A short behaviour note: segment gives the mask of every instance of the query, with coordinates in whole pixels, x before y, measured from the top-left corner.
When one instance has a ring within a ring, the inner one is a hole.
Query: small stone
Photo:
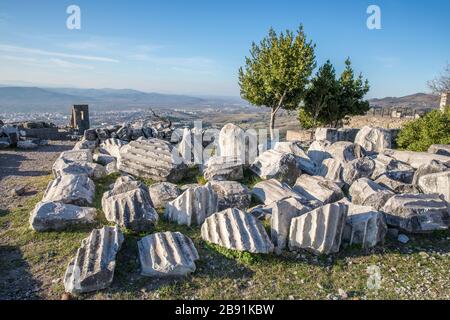
[[[409,242],[409,237],[403,234],[399,234],[397,240],[398,238],[398,241],[404,244],[407,244],[405,243]]]
[[[25,186],[18,186],[20,187],[16,187],[11,190],[11,196],[20,196],[24,195],[25,191]]]

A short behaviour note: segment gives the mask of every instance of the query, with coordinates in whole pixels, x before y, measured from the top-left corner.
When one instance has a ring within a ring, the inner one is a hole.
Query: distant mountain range
[[[214,107],[229,106],[242,107],[247,105],[241,98],[227,97],[198,97],[182,95],[151,93],[128,89],[87,89],[19,86],[10,86],[0,85],[0,112],[55,112],[66,111],[72,104],[89,104],[93,111],[121,110],[140,107],[177,108]],[[371,107],[409,107],[417,109],[432,108],[439,108],[439,97],[430,94],[418,93],[402,97],[388,97],[380,99],[369,99]]]
[[[239,98],[215,97],[197,97],[182,95],[151,93],[128,89],[93,89],[59,88],[25,87],[19,86],[13,87],[0,85],[0,112],[57,112],[63,110],[74,104],[89,104],[95,111],[110,110],[114,110],[137,107],[159,107],[186,108],[206,106],[237,105],[244,103]]]
[[[400,107],[406,107],[415,109],[438,108],[440,101],[440,97],[435,95],[422,93],[418,93],[402,97],[387,97],[380,99],[371,99],[369,100],[371,107],[381,107],[385,108]]]

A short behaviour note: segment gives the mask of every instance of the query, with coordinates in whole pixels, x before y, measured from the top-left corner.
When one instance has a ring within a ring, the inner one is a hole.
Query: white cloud
[[[83,69],[92,70],[95,68],[92,66],[86,65],[69,62],[61,59],[55,58],[53,58],[49,60],[49,62],[50,64],[55,66],[67,69]]]
[[[12,53],[17,53],[37,55],[48,56],[58,57],[63,58],[67,58],[83,60],[91,61],[104,62],[118,63],[119,61],[115,59],[106,57],[85,55],[71,54],[49,51],[38,49],[22,47],[11,45],[0,44],[0,51]]]

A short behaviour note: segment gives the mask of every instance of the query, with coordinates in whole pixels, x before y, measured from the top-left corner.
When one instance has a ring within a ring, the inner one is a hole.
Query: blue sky
[[[277,30],[296,29],[301,22],[309,38],[316,43],[316,56],[319,65],[330,59],[340,73],[346,56],[350,56],[356,70],[368,78],[371,85],[370,97],[398,96],[427,91],[426,81],[438,75],[450,59],[450,1],[380,0],[312,1],[289,0],[194,1],[121,1],[1,0],[0,5],[0,83],[29,82],[44,85],[102,88],[125,88],[168,93],[238,96],[237,71],[244,61],[252,41],[258,41],[266,35],[270,25]],[[67,30],[66,25],[66,8],[74,3],[81,8],[81,30]],[[370,30],[366,27],[367,7],[373,3],[381,8],[381,30]]]

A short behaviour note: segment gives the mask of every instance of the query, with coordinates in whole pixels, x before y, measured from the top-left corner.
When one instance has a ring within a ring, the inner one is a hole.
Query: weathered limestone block
[[[179,153],[184,160],[185,164],[198,163],[202,160],[203,151],[202,147],[202,143],[203,131],[195,127],[191,129],[187,128],[184,128],[182,138],[178,145],[178,149]]]
[[[446,156],[450,157],[450,144],[433,144],[435,145],[431,145],[428,150],[428,153],[431,153]]]
[[[66,151],[62,153],[55,162],[52,168],[53,176],[57,177],[69,174],[70,175],[86,175],[91,178],[100,178],[106,175],[106,172],[104,167],[98,164],[94,164],[92,154],[89,150],[72,150],[70,151]]]
[[[386,173],[382,175],[375,180],[375,182],[389,190],[398,193],[402,194],[403,193],[420,193],[420,191],[415,185],[403,183],[403,182],[393,179],[396,178],[395,174],[394,172],[394,177],[392,177],[391,172],[386,172]]]
[[[204,176],[207,181],[217,180],[228,181],[235,180],[239,180],[243,178],[243,165],[239,158],[218,156],[214,156],[209,159],[205,164],[204,172]]]
[[[349,189],[349,194],[351,198],[352,203],[363,206],[370,206],[378,210],[382,208],[389,198],[395,194],[393,192],[385,188],[373,181],[367,178],[360,178],[351,185]]]
[[[255,131],[254,135],[250,132],[246,133],[242,128],[231,123],[224,126],[221,130],[219,136],[219,152],[220,156],[232,157],[240,159],[243,164],[251,164],[255,159],[258,154],[257,136]]]
[[[328,152],[333,158],[338,160],[344,163],[360,158],[364,156],[364,151],[361,146],[357,144],[345,141],[339,141],[332,144],[326,148],[326,152]]]
[[[230,249],[241,251],[246,251],[254,253],[269,253],[273,251],[273,245],[268,236],[262,224],[252,215],[235,208],[231,208],[226,210],[216,213],[206,219],[201,228],[201,237],[206,241]]]
[[[18,149],[29,150],[36,149],[40,146],[39,145],[30,140],[21,140],[17,141],[17,145],[16,143]]]
[[[130,177],[121,177],[116,180],[113,186],[112,190],[105,192],[102,198],[102,208],[107,220],[115,223],[121,227],[129,229],[138,232],[149,230],[158,220],[158,215],[153,206],[148,189],[143,183],[136,181]]]
[[[450,157],[443,155],[436,154],[425,152],[418,152],[398,150],[386,149],[383,153],[399,161],[405,162],[412,166],[413,168],[418,169],[421,165],[428,164],[434,160],[441,162],[446,165],[450,167]]]
[[[375,162],[375,168],[370,179],[375,180],[387,172],[389,172],[389,175],[399,181],[406,183],[411,183],[415,170],[409,165],[405,163],[398,161],[391,157],[381,153],[374,155],[368,157]]]
[[[442,196],[449,204],[450,202],[450,171],[446,171],[444,172],[434,173],[426,175],[420,177],[418,183],[419,188],[426,194],[438,194]]]
[[[155,138],[146,139],[133,141],[124,146],[120,149],[119,170],[139,177],[151,179],[155,181],[167,181],[176,183],[184,177],[188,168],[178,153],[171,144],[163,140]]]
[[[95,150],[98,144],[98,142],[96,141],[85,140],[81,140],[77,142],[73,148],[73,150],[90,150],[92,153]]]
[[[124,239],[123,235],[118,227],[112,227],[106,226],[101,229],[94,229],[89,236],[82,241],[81,246],[78,250],[75,256],[70,262],[67,268],[64,278],[64,284],[66,292],[77,294],[100,290],[106,288],[112,283],[113,279],[116,262],[116,256],[122,244]]]
[[[95,155],[94,153],[93,159],[95,162],[100,164],[104,166],[106,166],[110,163],[118,161],[116,159],[116,158],[110,155],[102,153],[96,153]]]
[[[204,186],[189,188],[178,197],[166,205],[164,216],[167,220],[175,222],[181,225],[201,225],[208,216],[218,211],[218,197],[216,193],[213,189],[210,183],[209,183]]]
[[[85,162],[81,161],[73,162],[69,162],[62,159],[58,159],[54,164],[52,168],[53,174],[56,178],[60,176],[67,175],[85,175],[91,178],[96,179],[104,177],[106,174],[106,169],[102,166],[93,162]]]
[[[116,138],[109,138],[111,139],[107,139],[100,144],[100,150],[102,153],[106,153],[116,158],[116,159],[120,158],[120,150],[123,146],[127,144],[127,142]]]
[[[65,204],[60,202],[39,202],[31,213],[30,220],[30,224],[32,229],[39,232],[48,231],[60,231],[74,226],[93,223],[96,217],[96,209],[93,208],[81,207],[69,204]]]
[[[358,244],[365,248],[370,248],[375,246],[379,243],[383,243],[387,232],[387,226],[385,222],[383,213],[375,210],[369,206],[363,206],[351,204],[348,204],[349,208],[342,240],[350,244]]]
[[[303,149],[301,145],[301,142],[297,141],[293,141],[291,142],[277,142],[274,147],[274,150],[279,152],[286,153],[290,153],[294,155],[296,159],[298,169],[310,175],[314,175],[316,170],[316,164],[309,157]]]
[[[199,259],[198,253],[191,239],[179,232],[162,232],[149,235],[141,239],[138,243],[139,256],[141,265],[141,274],[145,276],[159,277],[172,276],[183,276],[196,270],[195,261]]]
[[[343,163],[340,161],[336,159],[332,158],[329,158],[324,160],[318,169],[316,174],[319,176],[323,177],[334,182],[340,186],[342,186],[344,183],[342,179]]]
[[[274,178],[281,181],[292,185],[300,174],[301,174],[301,170],[298,169],[296,159],[293,154],[285,153],[278,152],[274,150],[268,150],[263,153],[255,159],[255,162],[251,165],[250,169],[256,174],[263,179],[270,179]]]
[[[338,129],[334,128],[317,128],[314,135],[315,136],[315,140],[325,140],[329,141],[333,143],[339,141],[346,141],[353,142],[359,130],[360,129],[352,128],[342,128]]]
[[[343,232],[346,221],[348,206],[342,203],[335,202],[315,209],[296,218],[292,219],[291,223],[289,241],[289,247],[292,251],[297,248],[305,249],[316,254],[325,254],[336,253],[339,251]]]
[[[317,200],[325,204],[334,202],[338,201],[344,197],[344,195],[341,189],[337,184],[332,181],[327,179],[320,176],[311,176],[304,174],[297,179],[295,184],[293,188],[293,191],[299,194],[304,198],[308,200]]]
[[[68,162],[93,162],[93,158],[92,153],[90,150],[68,150],[70,151],[66,151],[62,152],[58,158]]]
[[[260,201],[266,205],[268,205],[274,202],[282,199],[288,197],[301,198],[301,196],[292,190],[286,183],[282,183],[275,179],[271,179],[264,181],[260,182],[255,185],[252,190],[252,194]]]
[[[348,162],[343,165],[342,176],[342,180],[349,185],[350,185],[355,181],[360,178],[366,177],[370,177],[375,169],[375,165],[374,161],[366,157],[356,159]]]
[[[389,130],[384,129],[376,127],[365,126],[361,128],[355,138],[354,142],[364,148],[364,150],[370,153],[373,152],[378,153],[382,151],[387,148],[391,148],[391,142],[392,138]]]
[[[418,168],[414,174],[412,181],[412,184],[417,185],[418,182],[421,176],[428,175],[428,174],[444,172],[450,170],[450,168],[444,165],[443,163],[436,161],[433,160],[428,164],[423,165]]]
[[[389,226],[398,228],[406,232],[415,233],[425,232],[437,230],[443,230],[447,229],[450,223],[449,210],[446,202],[441,199],[437,194],[403,194],[401,195],[395,195],[388,200],[381,210],[385,213],[386,221]]]
[[[210,184],[212,188],[218,196],[218,211],[222,211],[228,208],[237,208],[243,210],[247,209],[251,203],[251,194],[247,187],[238,182],[234,181],[211,181]]]
[[[281,250],[285,249],[287,245],[287,241],[289,236],[289,232],[292,219],[301,215],[307,212],[311,211],[311,208],[302,204],[295,198],[287,198],[277,201],[270,205],[271,207],[271,213],[272,217],[271,222],[271,238],[274,245],[276,253],[281,253]]]
[[[308,149],[307,156],[317,165],[315,166],[319,166],[322,162],[324,160],[331,157],[330,153],[327,150],[328,148],[331,144],[331,142],[324,140],[317,140],[312,142]]]
[[[175,184],[167,182],[162,182],[153,184],[149,188],[150,196],[152,200],[153,204],[155,208],[164,208],[169,201],[172,201],[178,197],[181,193],[180,188]]]
[[[95,184],[90,178],[84,175],[64,175],[57,178],[49,183],[42,199],[43,202],[61,202],[67,204],[72,204],[80,206],[88,206],[92,205],[95,194]]]

